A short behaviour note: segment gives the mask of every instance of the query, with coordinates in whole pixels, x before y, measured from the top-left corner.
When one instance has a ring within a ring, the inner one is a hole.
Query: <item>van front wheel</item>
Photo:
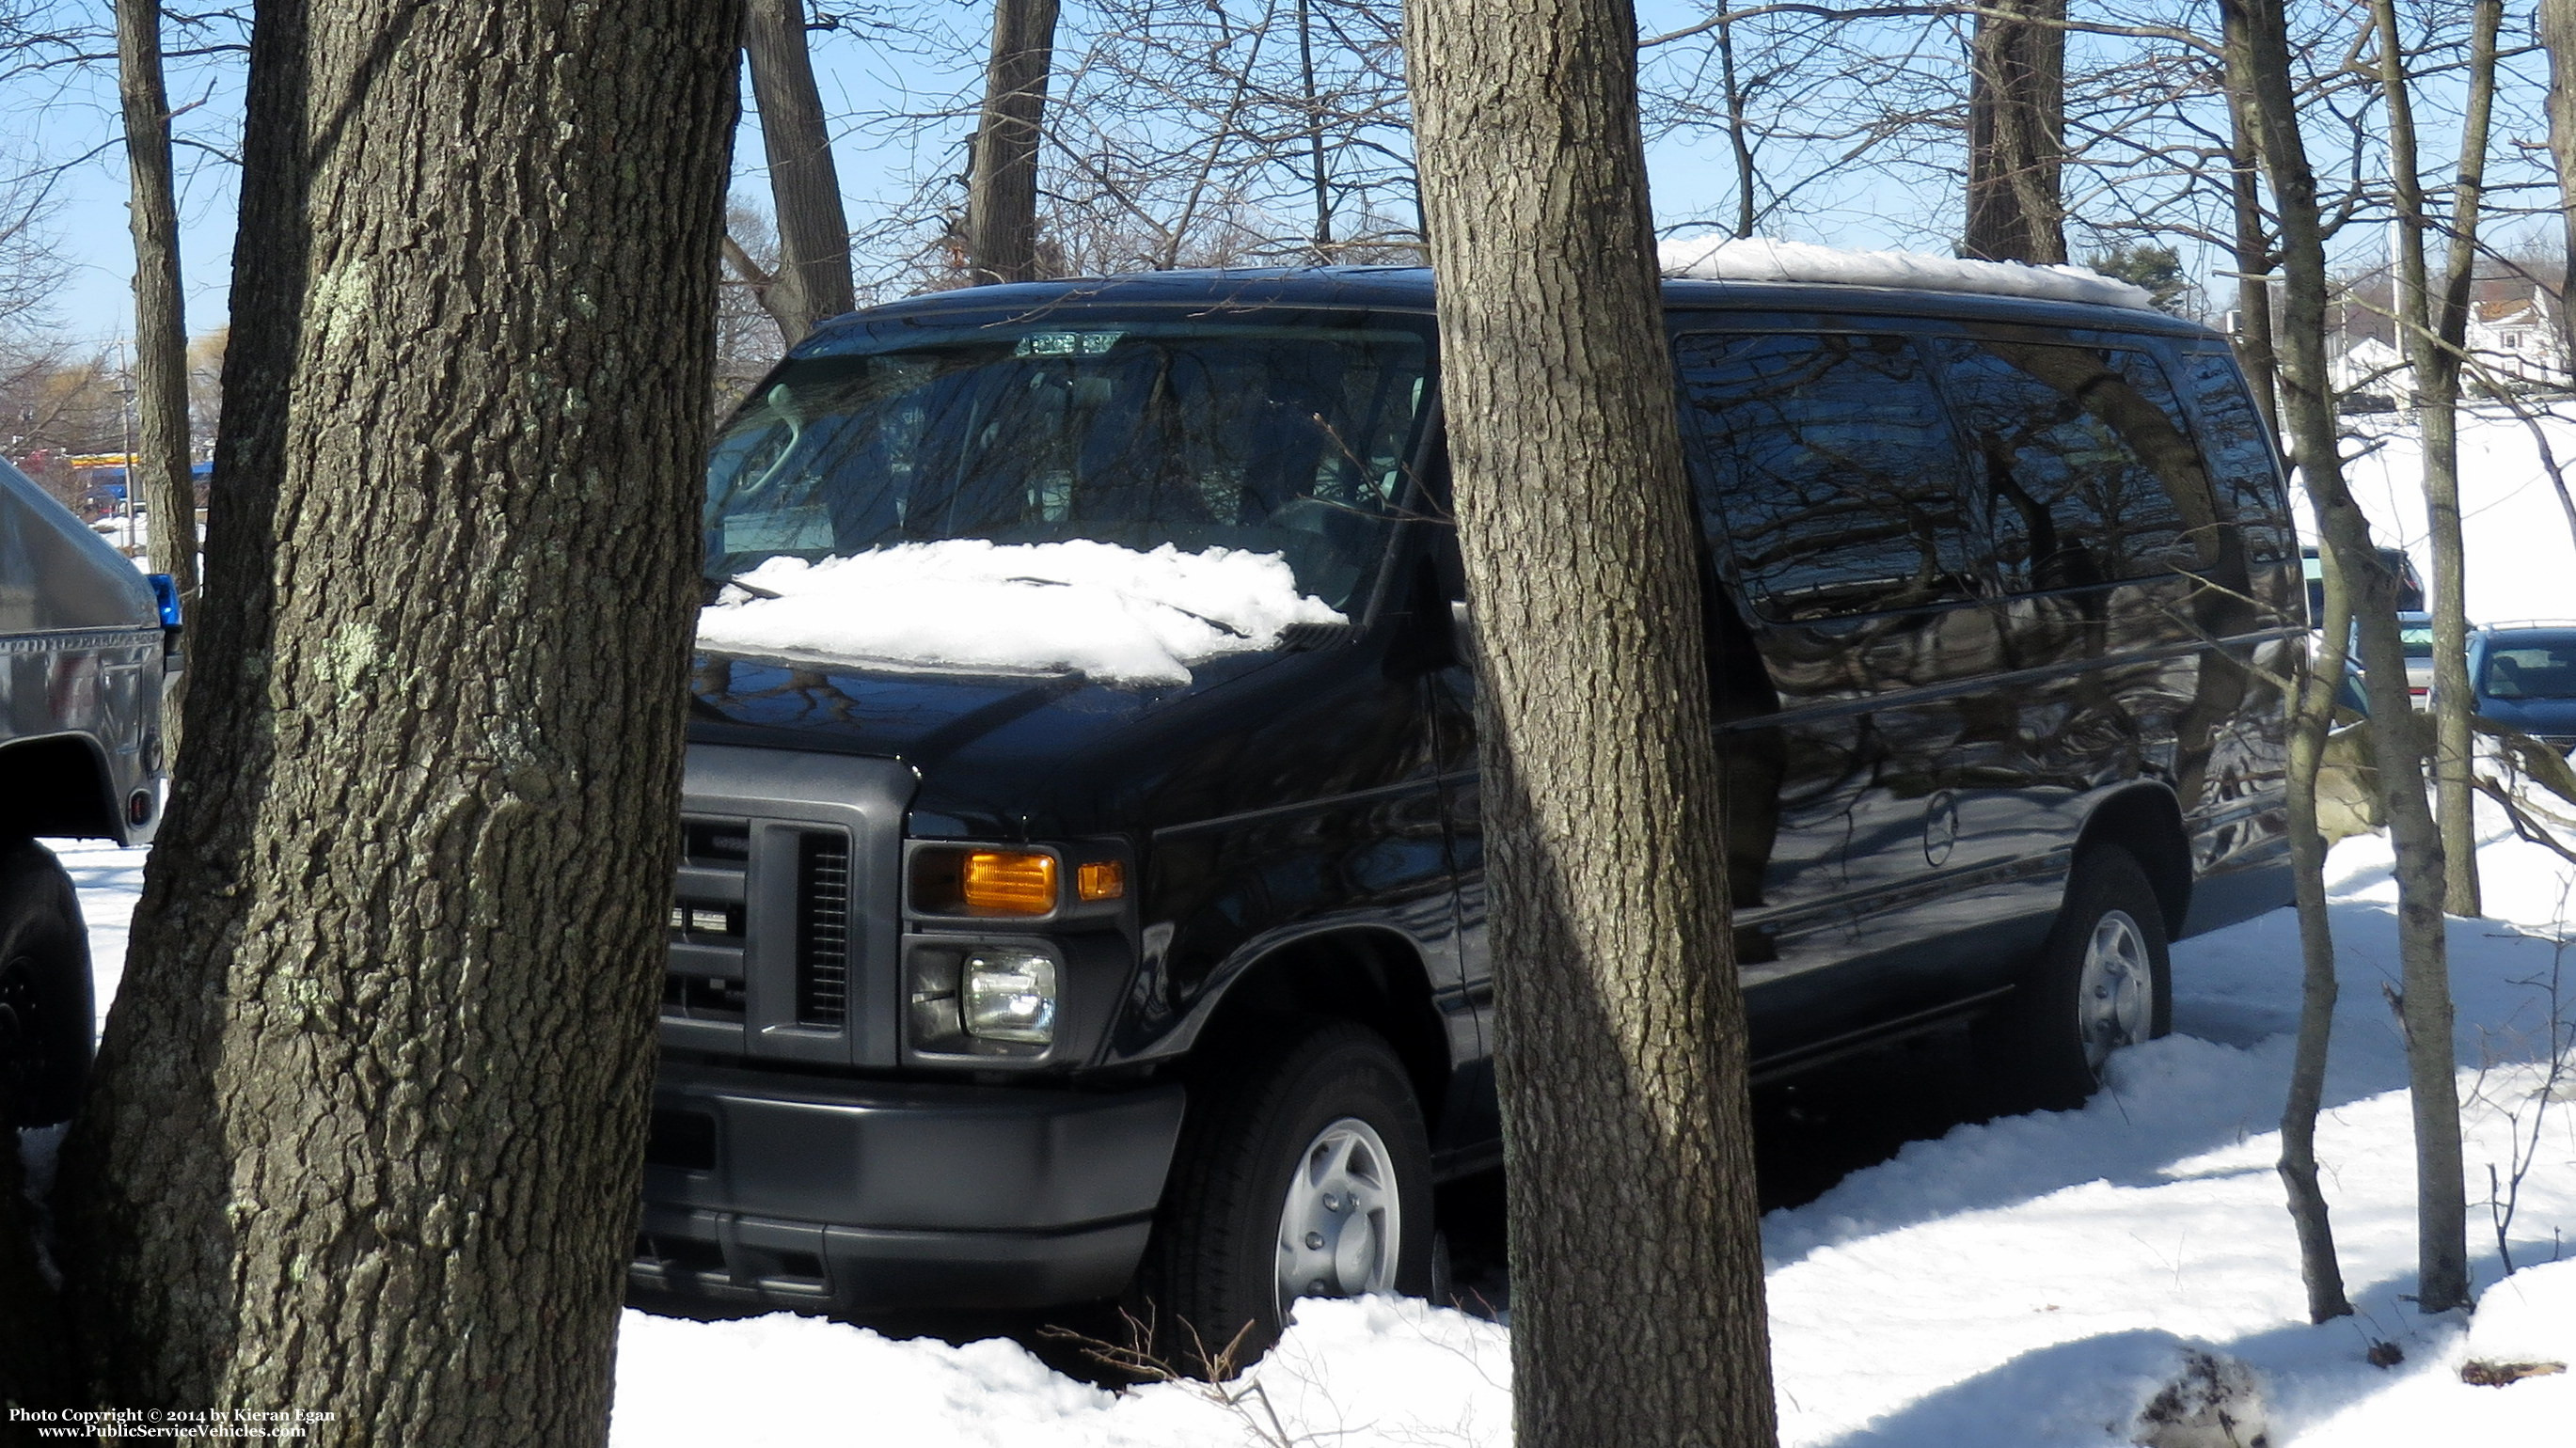
[[[1143,1285],[1156,1325],[1157,1349],[1168,1365],[1195,1373],[1221,1373],[1242,1366],[1276,1340],[1296,1299],[1309,1296],[1346,1297],[1383,1292],[1421,1293],[1428,1286],[1433,1228],[1427,1135],[1410,1083],[1394,1052],[1374,1032],[1338,1023],[1287,1038],[1251,1062],[1195,1092]]]
[[[2126,849],[2097,845],[2078,859],[2057,921],[2031,975],[2025,979],[2009,1017],[2008,1073],[2036,1105],[2052,1109],[2077,1106],[2101,1084],[2109,1057],[2118,1049],[2166,1035],[2171,1025],[2171,972],[2162,907],[2143,869]]]

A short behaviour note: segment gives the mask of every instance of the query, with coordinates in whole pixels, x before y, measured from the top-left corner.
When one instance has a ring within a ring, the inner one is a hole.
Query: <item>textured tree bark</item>
[[[1975,258],[2057,264],[2067,261],[2060,173],[2064,149],[2065,0],[2000,0],[1993,10],[1979,12],[1971,44],[1967,223],[1960,253]]]
[[[2430,539],[2435,553],[2433,616],[2435,775],[2438,823],[2445,851],[2445,912],[2466,917],[2482,914],[2474,822],[2474,741],[2465,654],[2466,634],[2457,419],[2495,77],[2496,35],[2501,23],[2501,0],[2481,0],[2473,7],[2469,83],[2443,275],[2438,298],[2429,285],[2423,240],[2431,225],[2424,206],[2410,90],[2393,0],[2373,0],[2371,9],[2380,40],[2380,82],[2388,102],[2390,167],[2399,215],[2397,322],[2409,361],[2423,433],[2423,464]]]
[[[1636,95],[1634,14],[1626,0],[1414,0],[1407,15],[1421,182],[1439,294],[1444,395],[1461,542],[1480,646],[1478,704],[1514,1290],[1515,1441],[1522,1445],[1768,1445],[1775,1433],[1745,1090],[1746,1043],[1733,955],[1700,614],[1698,534],[1684,476],[1655,265]]]
[[[119,85],[130,179],[130,225],[135,256],[133,352],[137,462],[128,467],[130,502],[139,497],[150,518],[148,555],[153,571],[173,576],[185,607],[194,607],[198,591],[198,545],[187,388],[187,351],[168,107],[161,58],[159,0],[117,0],[116,13]],[[176,755],[186,674],[170,677],[163,699],[165,755]]]
[[[980,123],[972,144],[965,232],[970,285],[1037,280],[1037,155],[1041,139],[1060,0],[995,0],[994,30]]]
[[[2315,1153],[2316,1120],[2321,1109],[2338,986],[2324,878],[2327,844],[2318,826],[2317,781],[2346,655],[2341,642],[2350,631],[2351,611],[2340,576],[2329,573],[2323,624],[2326,641],[2301,684],[2290,737],[2288,810],[2302,957],[2302,996],[2291,1077],[2282,1116],[2282,1147],[2277,1169],[2284,1182],[2300,1248],[2302,1273],[2312,1323],[2351,1314]]]
[[[270,0],[254,26],[224,416],[189,733],[92,1092],[65,1161],[76,1283],[94,1392],[114,1406],[332,1411],[319,1443],[600,1444],[624,1262],[634,1231],[676,813],[718,247],[740,10],[693,0],[425,7],[398,0]]]
[[[2261,204],[2252,102],[2237,85],[2228,86],[2231,127],[2231,189],[2234,257],[2237,277],[2239,327],[2235,341],[2238,359],[2253,389],[2259,411],[2276,437],[2281,431],[2270,278],[2275,259]]]
[[[758,110],[780,246],[778,268],[758,294],[791,348],[820,322],[856,309],[848,226],[807,41],[804,0],[746,0],[742,44]]]
[[[2353,599],[2370,692],[2375,758],[2397,863],[2400,935],[2418,1173],[2419,1306],[2432,1313],[2466,1304],[2465,1207],[2442,909],[2442,846],[2424,792],[2421,742],[2404,681],[2403,656],[2393,614],[2394,580],[2379,563],[2365,521],[2341,474],[2325,348],[2326,266],[2314,178],[2306,157],[2291,91],[2283,0],[2225,0],[2221,11],[2232,34],[2242,26],[2248,78],[2261,128],[2260,149],[2279,215],[2284,284],[2284,322],[2279,339],[2283,406],[2298,467],[2319,516],[2320,532]]]
[[[2277,1165],[2297,1239],[2311,1322],[2352,1314],[2315,1155],[2315,1129],[2322,1102],[2338,986],[2324,875],[2328,843],[2318,826],[2318,779],[2345,665],[2352,613],[2343,578],[2327,557],[2321,645],[2299,685],[2289,735],[2287,807],[2302,958],[2302,995],[2291,1076],[2281,1119],[2282,1147]],[[2242,7],[2230,7],[2225,15],[2223,47],[2235,144],[2236,231],[2241,305],[2261,308],[2262,357],[2268,372],[2274,362],[2267,287],[2251,278],[2269,273],[2271,262],[2254,185],[2259,136],[2253,47]],[[2265,376],[2256,391],[2277,431],[2278,396],[2272,377]],[[2250,314],[2241,336],[2256,336]],[[2254,349],[2240,340],[2240,355]]]
[[[2548,145],[2561,195],[2560,209],[2566,270],[2562,272],[2557,314],[2566,366],[2576,370],[2576,308],[2569,305],[2576,295],[2568,280],[2576,275],[2576,0],[2537,0],[2536,31],[2547,54],[2550,79],[2546,99]]]

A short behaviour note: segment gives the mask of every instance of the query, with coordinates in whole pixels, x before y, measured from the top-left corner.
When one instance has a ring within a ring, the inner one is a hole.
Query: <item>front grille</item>
[[[661,1012],[666,1018],[735,1024],[745,1021],[748,1008],[747,908],[744,902],[750,859],[751,824],[741,820],[687,820],[682,823],[680,879],[667,922],[673,962],[665,977]]]
[[[661,1013],[667,1017],[691,1020],[740,1023],[745,1016],[748,997],[742,977],[702,977],[674,971],[666,974]]]
[[[846,1020],[850,923],[850,847],[847,837],[838,833],[807,832],[799,838],[797,897],[797,1020],[805,1025],[838,1027]]]
[[[838,1032],[848,1022],[851,954],[856,932],[852,840],[843,830],[793,827],[762,821],[692,820],[683,824],[682,862],[669,922],[672,958],[665,980],[662,1014],[670,1019],[731,1024],[792,1020],[800,1026]]]
[[[692,743],[683,800],[664,1008],[658,1035],[664,1048],[693,1058],[887,1069],[899,1064],[897,969],[902,818],[917,781],[911,766],[893,760]]]

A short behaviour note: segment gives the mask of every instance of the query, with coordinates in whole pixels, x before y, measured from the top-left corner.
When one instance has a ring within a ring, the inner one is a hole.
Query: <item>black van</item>
[[[1245,1321],[1269,1331],[1295,1296],[1420,1287],[1428,1270],[1432,1183],[1498,1163],[1472,691],[1439,428],[1431,279],[1419,269],[1183,274],[947,292],[844,317],[802,344],[718,440],[707,511],[709,597],[756,566],[956,537],[1278,554],[1343,623],[1302,622],[1168,684],[868,661],[791,648],[704,653],[695,672],[685,818],[644,1219],[630,1280],[639,1289],[844,1313],[1049,1306],[1137,1291],[1221,1344]],[[2166,942],[2286,903],[2283,692],[2305,632],[2297,551],[2276,456],[2221,336],[2157,313],[2041,300],[1838,285],[1672,281],[1666,305],[1708,566],[1706,641],[1725,784],[1741,969],[1758,1073],[1773,1077],[1888,1037],[1979,1017],[2030,1084],[2062,1101],[2089,1091],[2109,1050],[2167,1029]]]

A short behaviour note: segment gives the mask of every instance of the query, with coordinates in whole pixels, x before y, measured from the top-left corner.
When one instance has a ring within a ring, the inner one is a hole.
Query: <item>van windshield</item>
[[[1283,556],[1302,591],[1341,609],[1373,579],[1403,497],[1425,390],[1427,340],[1412,331],[1189,322],[977,328],[909,336],[882,348],[796,360],[738,412],[716,441],[708,475],[705,575],[717,585],[774,558],[846,557],[901,544],[963,539],[1025,545],[1089,539],[1146,552],[1166,544],[1190,554],[1217,547]]]

